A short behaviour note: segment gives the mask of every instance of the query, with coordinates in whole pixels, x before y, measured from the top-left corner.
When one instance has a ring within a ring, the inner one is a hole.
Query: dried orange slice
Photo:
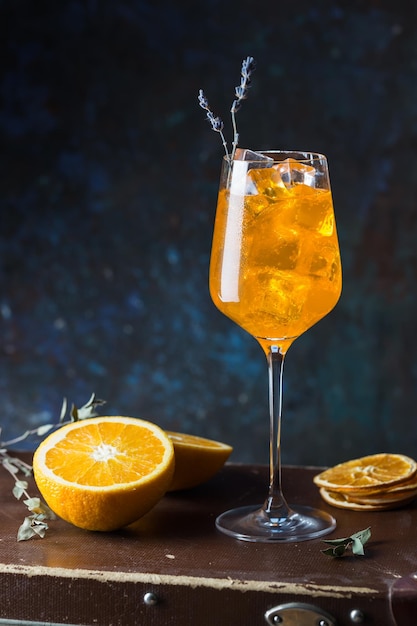
[[[417,489],[417,471],[409,480],[396,484],[395,484],[386,490],[390,493],[397,493],[402,492],[400,493],[406,492],[411,490],[412,491]]]
[[[230,455],[233,449],[231,446],[224,443],[192,435],[175,432],[167,431],[167,433],[174,445],[175,457],[175,473],[169,491],[188,489],[205,482],[215,475],[222,467]]]
[[[366,488],[358,488],[347,491],[344,490],[340,491],[347,494],[351,497],[359,498],[360,497],[367,497],[371,498],[387,496],[402,495],[408,495],[412,492],[417,490],[417,472],[411,478],[403,482],[400,482],[385,486],[383,484],[378,486]]]
[[[158,426],[146,421],[129,417],[111,416],[87,419],[66,425],[49,435],[39,446],[35,452],[33,460],[34,475],[38,488],[49,507],[59,516],[76,526],[90,530],[106,531],[120,528],[139,519],[157,503],[169,487],[173,477],[175,461],[172,440]]]
[[[339,464],[320,473],[314,477],[315,484],[321,488],[346,494],[353,493],[376,492],[406,482],[417,473],[417,465],[416,461],[402,454],[381,453],[352,460]]]
[[[323,488],[320,489],[320,494],[324,501],[335,507],[348,510],[361,511],[382,511],[399,507],[404,505],[412,501],[415,497],[409,497],[391,502],[361,502],[349,498],[344,494],[327,490]]]
[[[367,496],[348,496],[348,500],[361,504],[374,505],[382,506],[385,504],[391,504],[402,503],[405,501],[409,501],[415,498],[417,494],[417,488],[413,491],[409,490],[408,492],[403,491],[395,493],[396,492],[382,492],[379,494],[374,494]]]

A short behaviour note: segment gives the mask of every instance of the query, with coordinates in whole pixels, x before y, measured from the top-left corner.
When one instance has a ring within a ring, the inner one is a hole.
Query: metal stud
[[[146,592],[143,598],[145,604],[149,606],[153,606],[157,604],[159,600],[155,593],[151,592]]]
[[[362,624],[364,621],[364,616],[363,612],[359,609],[353,609],[350,613],[350,619],[352,623],[357,624]]]

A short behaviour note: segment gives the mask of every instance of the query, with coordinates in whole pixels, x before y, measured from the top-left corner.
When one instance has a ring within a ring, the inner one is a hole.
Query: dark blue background
[[[241,145],[256,148],[293,148],[325,152],[329,160],[344,268],[344,291],[336,310],[296,342],[287,355],[283,436],[284,462],[324,465],[372,452],[395,451],[417,456],[416,274],[417,270],[417,19],[415,2],[342,1],[250,2],[246,0],[168,1],[111,0],[61,1],[8,0],[0,2],[1,81],[0,388],[2,439],[58,418],[63,396],[80,406],[94,391],[108,402],[104,412],[145,417],[167,428],[225,440],[233,445],[235,461],[267,461],[267,367],[258,344],[216,310],[208,295],[207,276],[222,147],[218,135],[211,131],[197,102],[198,89],[203,88],[215,112],[224,119],[229,140],[231,132],[228,115],[243,58],[252,54],[258,63],[250,95],[238,115]]]

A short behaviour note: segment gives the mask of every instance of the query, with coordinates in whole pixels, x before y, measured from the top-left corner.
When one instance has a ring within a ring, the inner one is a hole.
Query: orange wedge
[[[130,417],[111,416],[93,418],[75,422],[62,427],[51,434],[41,443],[35,452],[33,462],[34,475],[38,488],[49,507],[60,517],[76,526],[90,530],[108,531],[123,527],[139,519],[157,503],[171,484],[175,463],[173,444],[163,430],[150,422]]]
[[[167,434],[170,438],[174,446],[175,456],[175,473],[169,491],[188,489],[205,482],[215,475],[222,467],[230,455],[233,449],[232,447],[224,443],[192,435],[168,431]]]

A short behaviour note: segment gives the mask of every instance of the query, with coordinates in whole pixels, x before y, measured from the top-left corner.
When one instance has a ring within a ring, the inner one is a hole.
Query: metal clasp
[[[336,626],[336,622],[335,618],[325,611],[313,605],[299,602],[292,602],[279,605],[268,610],[265,614],[265,620],[271,626]]]

